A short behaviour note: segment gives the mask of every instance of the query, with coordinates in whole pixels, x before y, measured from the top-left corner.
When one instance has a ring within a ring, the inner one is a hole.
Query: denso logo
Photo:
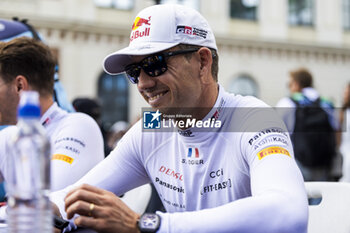
[[[176,178],[174,179],[180,179],[178,180],[183,181],[183,175],[169,168],[164,167],[166,166],[161,166],[159,170],[160,172],[172,177]]]

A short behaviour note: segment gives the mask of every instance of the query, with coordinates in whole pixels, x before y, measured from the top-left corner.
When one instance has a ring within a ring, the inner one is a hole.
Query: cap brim
[[[138,46],[127,47],[111,54],[106,57],[103,62],[103,67],[106,73],[114,75],[114,74],[118,74],[123,72],[125,71],[125,67],[133,62],[132,57],[133,56],[138,56],[147,55],[159,52],[170,48],[175,46],[179,44],[180,43],[162,43],[152,42],[152,43],[137,45]]]

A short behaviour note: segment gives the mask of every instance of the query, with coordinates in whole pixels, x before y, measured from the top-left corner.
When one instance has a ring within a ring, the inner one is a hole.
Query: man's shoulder
[[[97,125],[97,122],[90,116],[84,113],[78,112],[72,112],[65,114],[65,115],[61,120],[68,124],[72,125],[79,124],[77,125],[86,124],[92,124]]]
[[[0,131],[0,137],[1,139],[11,137],[11,135],[12,135],[17,132],[18,128],[16,125],[13,125],[9,126],[5,128]]]
[[[71,133],[88,136],[89,135],[95,137],[97,136],[96,133],[101,133],[101,131],[97,123],[93,118],[86,114],[84,113],[74,112],[72,113],[67,113],[62,116],[58,118],[53,122],[51,128],[52,126],[53,131],[52,135],[63,134],[61,133],[65,132],[69,134]]]
[[[278,101],[276,105],[276,107],[295,107],[295,103],[292,98],[293,97],[284,97]]]
[[[227,99],[229,103],[226,105],[227,109],[226,108],[223,117],[225,130],[229,132],[258,132],[262,130],[267,128],[276,127],[284,129],[285,127],[275,109],[263,101],[253,96],[248,96],[232,95]]]
[[[225,99],[227,102],[227,107],[270,107],[270,106],[260,99],[254,96],[245,96],[233,94],[228,93],[228,94]]]

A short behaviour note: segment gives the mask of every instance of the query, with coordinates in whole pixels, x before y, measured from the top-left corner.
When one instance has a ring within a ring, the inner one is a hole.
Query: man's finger
[[[98,219],[84,216],[78,216],[74,221],[75,225],[77,225],[79,227],[87,228],[95,230],[99,232],[99,231],[103,226],[103,221],[102,219]]]
[[[78,188],[73,189],[69,192],[68,192],[67,196],[68,195],[72,192],[74,192],[74,190],[81,189],[93,192],[99,194],[103,194],[105,190],[101,189],[91,185],[87,184],[83,184],[77,187]]]
[[[80,200],[89,203],[99,204],[101,199],[100,195],[86,190],[80,189],[76,189],[74,192],[70,193],[69,197],[68,194],[65,199],[65,211],[66,209],[66,212],[70,205]]]
[[[67,218],[70,219],[75,215],[73,214],[77,214],[90,217],[97,216],[98,210],[99,207],[97,206],[93,203],[91,203],[83,201],[77,201],[75,202],[67,208],[66,212],[67,214]]]

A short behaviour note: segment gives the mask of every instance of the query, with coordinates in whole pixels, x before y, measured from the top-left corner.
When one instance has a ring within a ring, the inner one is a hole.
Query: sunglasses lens
[[[142,65],[141,65],[143,69],[149,76],[154,77],[161,75],[165,72],[167,71],[167,65],[165,61],[165,59],[163,55],[156,55],[145,58],[142,62]]]
[[[128,78],[133,84],[137,84],[141,69],[139,66],[133,65],[131,66],[126,68],[125,72],[126,72]]]
[[[157,54],[159,55],[155,55],[144,58],[140,63],[127,66],[125,70],[125,72],[128,78],[133,84],[137,84],[139,80],[140,73],[142,68],[146,74],[152,77],[156,77],[161,75],[165,72],[167,71],[167,65],[164,56],[161,54]]]

